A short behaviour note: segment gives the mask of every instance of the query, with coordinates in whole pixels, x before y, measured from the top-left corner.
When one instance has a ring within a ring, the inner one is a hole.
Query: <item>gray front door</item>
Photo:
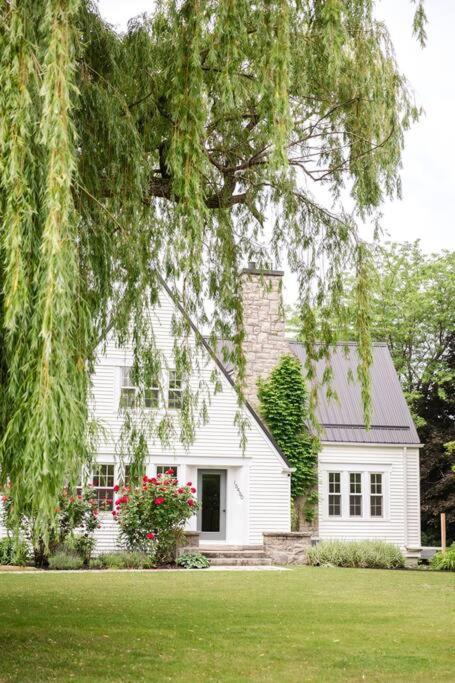
[[[201,504],[201,508],[198,512],[198,529],[201,533],[201,539],[210,540],[225,540],[226,536],[226,470],[198,470],[198,483],[199,501]]]

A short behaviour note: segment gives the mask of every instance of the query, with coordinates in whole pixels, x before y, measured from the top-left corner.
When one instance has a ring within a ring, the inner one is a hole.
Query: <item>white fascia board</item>
[[[421,443],[414,444],[404,443],[383,443],[361,442],[328,441],[320,441],[321,446],[325,446],[342,447],[342,446],[363,448],[367,447],[376,448],[414,448],[418,449],[425,445]]]

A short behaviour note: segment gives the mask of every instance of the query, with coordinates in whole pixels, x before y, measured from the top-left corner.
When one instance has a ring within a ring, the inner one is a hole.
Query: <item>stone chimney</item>
[[[282,302],[282,283],[283,271],[267,270],[259,270],[254,262],[250,262],[247,268],[241,272],[245,335],[243,347],[246,361],[245,376],[245,394],[246,398],[253,408],[257,409],[259,402],[257,396],[257,379],[268,377],[282,355],[289,353],[289,347],[285,337],[285,329],[284,312]]]

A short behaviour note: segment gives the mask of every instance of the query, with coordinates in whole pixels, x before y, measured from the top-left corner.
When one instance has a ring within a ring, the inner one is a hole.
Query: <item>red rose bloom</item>
[[[186,485],[190,487],[192,486],[192,482],[187,482],[187,484]]]
[[[172,469],[167,469],[165,473],[169,475],[173,475],[174,474],[174,470]]]
[[[114,492],[118,492],[120,488],[119,485],[115,485],[113,488],[113,490]]]
[[[148,481],[148,479],[147,475],[144,475],[143,478],[143,482],[147,483],[146,482]]]
[[[74,503],[75,501],[75,499],[72,495],[69,499],[70,504],[71,503]]]
[[[188,506],[192,507],[194,504],[194,500],[192,499],[188,499],[187,503],[188,505]]]
[[[117,512],[115,511],[116,510],[112,511],[112,514],[114,517],[117,516]]]
[[[193,487],[190,489],[193,494],[196,493],[196,488]]]
[[[154,500],[155,505],[160,505],[164,503],[165,501],[166,500],[162,497],[159,497]]]
[[[162,476],[161,472],[160,474],[159,472],[157,475],[158,478],[161,478]]]
[[[151,483],[155,485],[157,484],[157,479],[153,477],[154,478],[150,478],[149,481],[149,483]]]
[[[147,539],[152,540],[153,540],[155,536],[154,533],[150,532],[146,534]]]
[[[178,491],[179,494],[181,494],[185,491],[184,490],[183,488],[179,488]]]

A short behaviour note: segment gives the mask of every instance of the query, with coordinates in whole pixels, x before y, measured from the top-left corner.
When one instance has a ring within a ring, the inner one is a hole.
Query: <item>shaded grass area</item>
[[[165,573],[5,574],[0,577],[0,681],[34,682],[39,681],[270,681],[453,681],[455,666],[453,647],[455,632],[455,575],[429,573],[304,567],[287,572],[179,572]]]

